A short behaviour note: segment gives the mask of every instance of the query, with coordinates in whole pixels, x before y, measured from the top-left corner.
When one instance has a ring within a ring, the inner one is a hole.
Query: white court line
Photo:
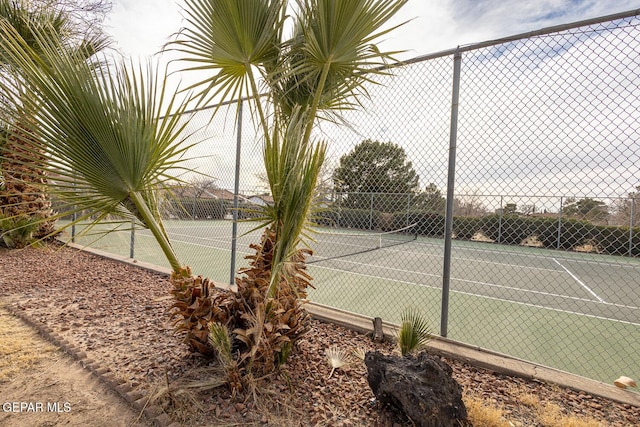
[[[534,290],[508,286],[491,283],[451,277],[451,281],[466,283],[494,288],[512,290],[522,292],[526,294],[534,294],[579,301],[595,302],[591,299]],[[375,267],[391,271],[404,272],[416,275],[440,279],[443,277],[438,274],[427,273],[397,268],[373,265],[374,264],[364,264],[356,262],[339,259],[334,259],[340,263],[349,263],[367,267]],[[380,276],[373,276],[362,273],[358,273],[351,270],[345,270],[337,268],[322,266],[314,265],[325,269],[350,273],[387,280],[395,280]],[[402,283],[413,284],[420,286],[426,286],[417,282],[404,282]],[[481,294],[472,294],[476,296]],[[631,308],[638,308],[636,307],[628,307]],[[438,287],[437,289],[442,289]]]
[[[609,260],[583,259],[577,258],[584,255],[568,252],[565,256],[556,258],[568,261],[587,264],[605,265],[623,268],[630,268],[636,270],[640,267],[640,263],[630,264],[635,262],[634,258],[621,257],[620,262]],[[541,254],[541,255],[519,252],[516,247],[512,250],[506,249],[475,248],[468,246],[462,246],[453,248],[457,251],[462,251],[486,253],[490,253],[504,255],[516,256],[524,258],[545,259],[549,259],[550,256]],[[443,245],[428,242],[412,241],[411,244],[438,248],[443,249]],[[558,252],[552,249],[542,249],[542,251]],[[602,257],[615,257],[612,255],[598,255]]]
[[[551,259],[555,262],[564,270],[579,284],[592,295],[596,298],[602,303],[606,303],[607,302],[600,297],[583,282],[569,270],[564,266],[557,260],[554,258]]]
[[[388,278],[374,275],[359,273],[350,270],[346,270],[313,264],[314,268],[334,271],[387,281],[441,290],[441,286],[431,286],[420,283]],[[565,295],[542,292],[500,285],[463,279],[451,278],[451,280],[507,289],[521,291],[528,293],[541,294],[549,296],[589,302],[593,302],[593,300]],[[541,308],[602,319],[617,321],[619,320],[576,312],[561,310],[543,306],[492,297],[485,295],[466,292],[462,291],[452,290],[451,292],[470,295],[500,301],[515,303],[528,306]],[[177,240],[173,240],[175,242],[187,244],[195,246],[215,249],[228,251],[228,248],[222,248],[208,245],[198,244],[189,241]],[[396,269],[389,267],[358,263],[352,261],[340,260],[335,260],[341,262],[345,262],[368,266],[373,266],[387,270],[396,270],[406,272],[406,270]],[[638,307],[606,302],[600,299],[600,302],[610,306],[626,308],[637,309]],[[415,274],[420,274],[429,277],[438,278],[442,276],[421,272],[412,272]],[[236,252],[244,255],[251,254],[250,252],[238,251]],[[634,322],[619,321],[625,323],[636,325]],[[145,237],[154,238],[150,235],[142,235]]]
[[[491,283],[451,277],[451,281],[453,281],[503,289],[519,291],[526,293],[538,294],[547,296],[586,302],[596,303],[593,299],[533,290]],[[363,273],[359,273],[352,270],[347,270],[340,268],[330,267],[317,264],[311,264],[315,267],[327,270],[335,271],[362,276],[397,282],[436,289],[441,289],[441,287],[436,287],[416,282],[412,282]],[[354,264],[359,266],[379,268],[383,270],[402,272],[433,278],[442,278],[441,274],[435,274],[415,271],[372,264],[364,264],[339,258],[331,260],[332,262]],[[602,303],[608,306],[633,309],[638,309],[639,307],[602,301]],[[483,296],[487,295],[469,293],[470,295]],[[559,273],[557,269],[552,271]],[[462,291],[455,291],[461,293],[465,293]],[[498,299],[502,301],[512,301],[506,300]]]
[[[464,261],[469,261],[484,264],[491,264],[495,265],[521,268],[531,270],[547,271],[556,273],[557,269],[529,266],[521,264],[517,264],[506,262],[498,262],[485,260],[474,258],[468,258],[456,256],[453,256],[452,259]],[[405,251],[396,249],[386,248],[383,247],[377,250],[395,253],[407,254],[411,254],[421,256],[434,257],[440,259],[444,256],[441,254],[430,254],[425,252]]]
[[[519,305],[547,310],[592,318],[637,326],[640,326],[640,323],[616,319],[584,313],[550,307],[523,302],[503,299],[464,291],[451,290],[451,293],[463,294],[496,301],[510,303]],[[414,285],[425,288],[430,288],[436,290],[441,290],[441,287],[432,286],[418,283],[395,279],[384,278],[377,276],[372,276],[361,273],[357,273],[321,266],[314,264],[314,268],[318,268],[332,270],[336,270],[348,274],[352,274],[365,277],[381,279],[387,281],[411,285]]]

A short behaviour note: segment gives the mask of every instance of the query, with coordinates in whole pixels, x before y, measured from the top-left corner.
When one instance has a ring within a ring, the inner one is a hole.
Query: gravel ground
[[[118,377],[146,396],[157,395],[165,385],[173,386],[186,377],[202,380],[209,378],[208,368],[216,368],[214,363],[189,353],[174,332],[166,314],[171,302],[168,292],[170,285],[165,276],[68,248],[29,248],[21,251],[0,250],[0,303],[14,304],[30,318],[48,326],[103,367],[107,367]],[[323,349],[335,345],[347,351],[357,348],[393,351],[391,344],[374,344],[369,338],[343,328],[314,321],[308,335],[299,342],[297,351],[290,359],[285,369],[269,378],[256,379],[256,394],[233,400],[224,386],[208,392],[164,394],[158,401],[173,420],[186,425],[299,425],[390,426],[407,424],[395,415],[386,415],[376,404],[366,381],[366,367],[356,361],[345,368],[338,369],[329,379],[330,370]],[[462,384],[466,395],[478,396],[502,408],[512,426],[542,426],[534,417],[535,408],[522,402],[525,396],[535,396],[540,405],[557,404],[563,413],[594,418],[604,426],[622,426],[639,425],[640,409],[556,386],[500,375],[448,359],[453,368],[455,379]]]

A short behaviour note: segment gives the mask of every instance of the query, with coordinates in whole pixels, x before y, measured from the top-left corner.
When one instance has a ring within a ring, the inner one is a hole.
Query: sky
[[[381,46],[389,50],[405,50],[398,59],[404,59],[454,48],[459,45],[465,45],[557,25],[640,8],[640,0],[436,0],[409,0],[393,20],[392,25],[409,21],[383,41]],[[181,1],[167,0],[113,0],[113,9],[105,24],[107,32],[111,35],[120,51],[129,56],[147,56],[157,52],[181,26]]]
[[[624,76],[640,64],[639,53],[622,51],[605,60],[603,66],[617,62],[600,72],[597,57],[591,71],[585,72],[580,61],[592,54],[592,44],[605,43],[610,50],[619,44],[604,33],[565,47],[560,41],[555,53],[538,60],[523,59],[530,72],[504,71],[537,49],[535,40],[514,47],[495,48],[484,69],[477,64],[468,70],[491,69],[492,76],[466,76],[461,109],[460,137],[457,189],[468,194],[517,194],[553,196],[549,203],[558,205],[558,196],[622,196],[635,187],[640,139],[636,107],[628,103],[639,97],[637,80],[630,86]],[[389,35],[381,44],[382,50],[405,50],[396,57],[404,60],[467,45],[573,22],[640,8],[640,0],[546,0],[534,1],[512,0],[410,0],[391,24],[407,23]],[[405,148],[421,178],[421,187],[433,182],[443,190],[446,186],[450,99],[450,76],[439,72],[437,66],[425,65],[424,73],[433,70],[430,87],[421,87],[419,66],[400,72],[397,82],[375,90],[383,102],[373,103],[363,113],[352,116],[351,122],[361,124],[356,135],[342,128],[327,129],[324,135],[330,142],[330,161],[334,163],[357,143],[365,138],[392,140]],[[128,56],[148,56],[157,52],[181,26],[179,3],[169,0],[115,0],[113,11],[105,26],[121,52]],[[193,120],[193,128],[202,127],[202,137],[209,140],[206,157],[196,167],[217,178],[220,186],[232,190],[235,158],[232,147],[235,143],[233,114],[227,114],[207,128]],[[241,179],[245,186],[257,186],[256,173],[262,168],[259,142],[245,141],[243,147]],[[604,105],[615,98],[613,109],[590,111],[590,104]],[[633,110],[633,116],[625,121],[622,135],[615,134],[621,128],[618,119]],[[576,91],[558,90],[556,95],[549,89],[558,84],[563,88],[575,84]],[[595,86],[600,100],[581,98]],[[521,88],[533,88],[542,84],[549,92],[523,92]],[[613,72],[620,81],[599,80],[599,76]],[[495,114],[508,103],[511,107],[504,117]],[[528,102],[537,111],[517,110]],[[621,101],[608,93],[615,90],[622,94]],[[535,158],[535,162],[523,163],[522,158]],[[563,128],[549,124],[550,117]],[[585,167],[590,160],[599,164]],[[481,154],[491,160],[479,161]],[[473,54],[464,60],[473,63]],[[475,95],[464,99],[464,93]],[[439,78],[438,88],[432,85]],[[638,74],[632,71],[630,79]]]

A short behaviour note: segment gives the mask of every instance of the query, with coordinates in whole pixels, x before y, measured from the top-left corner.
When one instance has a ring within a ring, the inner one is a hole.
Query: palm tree
[[[304,330],[305,315],[300,305],[311,278],[305,271],[304,259],[309,252],[303,246],[311,228],[314,208],[313,197],[318,175],[324,160],[326,144],[313,138],[313,129],[318,119],[338,120],[337,115],[341,110],[358,108],[358,96],[367,94],[362,84],[373,80],[392,53],[381,53],[373,41],[390,30],[382,28],[407,1],[399,0],[297,0],[294,7],[291,38],[284,37],[289,2],[281,0],[185,0],[185,15],[188,25],[177,37],[171,48],[182,53],[182,59],[188,63],[183,70],[210,71],[210,75],[194,86],[202,104],[221,97],[241,102],[245,96],[262,132],[264,163],[274,204],[263,208],[259,219],[264,230],[260,243],[252,246],[256,254],[249,257],[250,265],[236,280],[239,296],[234,304],[216,298],[209,320],[227,324],[246,351],[246,358],[252,368],[268,372],[275,363],[285,360],[293,342]],[[198,289],[198,296],[207,293]]]
[[[5,162],[9,155],[21,154],[21,163],[38,162],[45,171],[55,172],[55,180],[42,185],[65,204],[65,211],[79,213],[77,220],[98,222],[111,215],[127,221],[133,220],[150,229],[175,272],[183,270],[172,248],[162,224],[158,207],[159,192],[172,177],[168,172],[179,166],[180,158],[189,147],[184,145],[179,116],[185,111],[187,100],[178,103],[175,95],[166,94],[165,75],[159,76],[155,67],[122,63],[87,61],[86,51],[61,45],[48,37],[48,31],[34,30],[33,35],[37,49],[33,48],[12,25],[0,20],[0,56],[3,63],[12,64],[10,78],[0,79],[0,89],[11,98],[20,100],[9,114],[0,116],[1,125],[14,130],[20,124],[19,132],[13,130],[17,143],[14,148],[6,147],[2,157]]]
[[[0,188],[0,230],[7,245],[11,247],[20,247],[29,243],[32,238],[42,238],[53,234],[55,221],[51,218],[53,214],[50,195],[44,190],[48,178],[39,156],[24,157],[28,152],[35,154],[32,142],[22,130],[28,125],[24,123],[13,123],[12,130],[6,135],[3,159],[0,171],[2,175],[2,184]],[[49,8],[38,8],[21,0],[0,0],[0,19],[6,25],[11,26],[21,38],[31,49],[34,54],[42,57],[42,51],[36,32],[55,45],[68,45],[71,40],[76,40],[72,25],[65,13]],[[106,38],[96,37],[76,42],[75,48],[81,55],[79,59],[83,60],[106,46]],[[13,73],[12,69],[18,66],[6,54],[0,58],[0,72],[7,79]],[[20,102],[25,93],[16,94],[19,98],[14,98],[2,92],[3,103],[10,104],[16,99]]]

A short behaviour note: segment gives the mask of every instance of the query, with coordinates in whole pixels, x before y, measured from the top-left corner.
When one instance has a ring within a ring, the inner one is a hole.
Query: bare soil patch
[[[356,362],[338,370],[329,378],[331,369],[324,356],[324,348],[337,346],[347,351],[358,348],[391,352],[395,349],[390,343],[375,344],[367,337],[337,326],[314,321],[307,336],[303,339],[283,370],[270,377],[255,380],[255,392],[232,399],[228,390],[222,387],[206,392],[179,392],[175,386],[187,377],[201,381],[210,379],[216,363],[191,354],[174,333],[166,313],[171,304],[168,294],[170,286],[165,276],[68,248],[31,248],[21,251],[0,251],[0,299],[36,321],[45,324],[101,366],[109,368],[113,375],[147,398],[159,394],[168,385],[171,391],[157,401],[163,412],[182,425],[357,426],[382,426],[411,425],[408,421],[385,413],[378,406],[366,382],[366,367]],[[500,408],[504,426],[543,426],[538,413],[540,407],[551,406],[561,414],[583,417],[586,425],[619,426],[638,425],[640,409],[564,388],[501,375],[448,359],[454,370],[454,377],[462,384],[466,396],[480,399],[484,404]],[[87,411],[84,425],[96,425],[95,421],[104,419],[102,413]],[[71,390],[88,388],[71,382],[56,396],[70,396]],[[68,368],[53,364],[48,372],[44,365],[32,370],[40,375]],[[23,400],[41,399],[34,387],[32,396],[22,395]],[[84,414],[79,411],[69,413],[69,421]],[[28,384],[29,378],[16,378]]]
[[[108,389],[75,361],[39,336],[33,329],[8,313],[6,309],[0,307],[0,406],[0,426],[93,426],[100,427],[142,425],[136,423],[137,415]]]

